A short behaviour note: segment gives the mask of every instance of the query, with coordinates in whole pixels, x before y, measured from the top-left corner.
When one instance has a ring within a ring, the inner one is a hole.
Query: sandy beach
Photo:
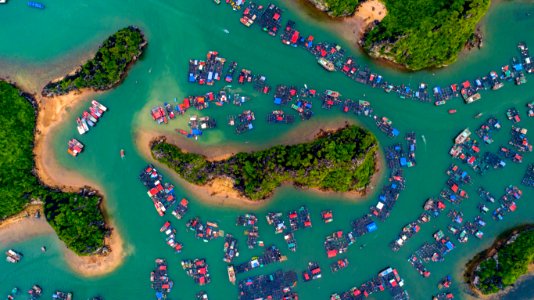
[[[51,135],[57,127],[63,123],[70,110],[99,95],[99,93],[89,90],[57,97],[47,98],[40,96],[40,91],[32,90],[40,84],[32,81],[25,81],[21,88],[26,91],[34,94],[39,105],[34,143],[35,166],[39,179],[45,184],[69,192],[77,192],[80,188],[89,186],[93,189],[102,191],[101,187],[85,178],[78,173],[64,168],[57,163],[51,142]],[[113,228],[111,237],[106,239],[105,244],[113,250],[106,256],[96,255],[80,257],[70,250],[62,243],[63,251],[67,262],[73,271],[84,276],[100,276],[111,272],[122,264],[124,256],[123,241],[118,231]],[[43,217],[39,219],[22,217],[27,211],[31,212],[38,208],[43,212],[42,205],[29,205],[26,210],[15,216],[4,220],[0,225],[0,241],[5,244],[26,240],[35,236],[50,234],[55,232]]]
[[[149,147],[151,141],[162,136],[166,138],[168,142],[176,145],[186,152],[192,152],[204,155],[208,159],[214,161],[225,159],[239,152],[245,152],[261,150],[277,144],[284,144],[288,145],[306,142],[314,139],[321,130],[334,130],[349,124],[355,124],[355,121],[340,118],[330,120],[312,121],[303,122],[280,138],[274,140],[265,145],[235,144],[220,146],[207,146],[178,135],[168,135],[153,131],[139,130],[136,134],[136,143],[139,150],[145,158],[166,171],[182,186],[186,188],[192,195],[204,202],[216,206],[223,206],[245,208],[258,208],[266,205],[273,196],[261,201],[253,201],[243,196],[233,188],[233,181],[229,178],[218,178],[203,186],[197,186],[186,181],[172,170],[164,165],[157,162],[152,158]],[[366,199],[368,194],[380,183],[384,162],[381,151],[377,151],[376,172],[372,179],[371,183],[365,191],[354,191],[345,193],[324,191],[314,188],[301,189],[307,192],[316,193],[327,198],[340,198],[349,201],[360,201]],[[292,186],[292,184],[283,184],[283,186]]]
[[[376,21],[380,22],[387,14],[387,10],[384,4],[378,0],[369,0],[360,3],[353,16],[342,18],[332,24],[335,30],[339,33],[347,40],[354,44],[358,44],[358,43],[369,26]]]

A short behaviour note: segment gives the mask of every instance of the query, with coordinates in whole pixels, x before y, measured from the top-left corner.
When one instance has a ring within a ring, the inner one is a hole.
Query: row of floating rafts
[[[173,285],[173,281],[169,278],[167,264],[165,259],[157,258],[155,261],[155,269],[151,272],[150,276],[151,286],[155,291],[156,299],[161,300],[167,298],[167,294],[171,292]]]
[[[413,90],[404,85],[397,86],[389,84],[381,75],[373,73],[366,67],[362,68],[356,64],[354,58],[345,56],[344,50],[338,44],[328,43],[314,43],[314,37],[310,35],[307,39],[295,29],[296,25],[294,21],[288,20],[284,30],[281,34],[282,43],[296,47],[302,46],[314,55],[321,66],[330,71],[339,70],[351,78],[359,82],[383,89],[387,92],[395,91],[402,98],[414,98],[423,101],[431,101],[426,83],[421,83],[418,89]],[[453,83],[443,90],[440,86],[433,87],[434,105],[444,105],[449,98],[462,96],[467,104],[480,100],[480,94],[476,92],[483,89],[500,89],[503,85],[502,80],[516,81],[517,86],[526,82],[524,72],[530,73],[534,72],[534,65],[525,43],[521,42],[517,45],[521,53],[521,59],[512,58],[512,67],[506,65],[501,68],[502,73],[500,77],[495,71],[491,71],[488,76],[480,77],[472,81],[473,87],[470,81],[463,82],[461,86]],[[240,20],[243,25],[249,27],[257,20],[263,30],[274,36],[281,27],[281,10],[271,3],[266,9],[261,5],[251,2],[244,9]],[[240,9],[242,5],[232,5],[234,10]],[[456,111],[450,110],[451,114]]]
[[[208,268],[208,264],[206,263],[206,259],[203,258],[191,260],[187,259],[181,261],[182,268],[185,270],[187,275],[193,278],[194,281],[201,286],[205,285],[211,282],[210,274]]]
[[[160,229],[160,232],[165,233],[166,237],[165,238],[167,245],[174,249],[175,253],[181,253],[183,247],[182,243],[176,241],[176,230],[171,224],[169,221],[166,221]]]
[[[79,134],[83,134],[89,131],[91,127],[94,127],[98,121],[102,116],[107,109],[106,107],[95,100],[92,100],[92,104],[88,111],[83,112],[81,117],[77,118],[77,129]]]

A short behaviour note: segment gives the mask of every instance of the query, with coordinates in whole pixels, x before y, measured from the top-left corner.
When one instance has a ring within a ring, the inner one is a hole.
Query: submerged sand
[[[208,204],[216,206],[225,206],[243,208],[257,208],[266,205],[273,197],[276,192],[266,200],[252,201],[234,189],[232,178],[218,178],[203,186],[192,184],[183,179],[171,169],[153,159],[150,150],[150,142],[158,138],[165,137],[168,142],[180,147],[183,151],[201,154],[213,161],[226,159],[239,152],[247,152],[261,150],[274,145],[280,144],[291,145],[311,141],[322,131],[326,131],[338,129],[349,124],[355,124],[354,121],[341,118],[335,119],[303,122],[280,138],[276,139],[265,145],[240,144],[236,143],[222,146],[217,145],[211,146],[203,145],[190,139],[187,139],[180,135],[165,134],[156,131],[140,130],[136,133],[136,145],[145,158],[168,172],[179,184],[187,189],[191,195]],[[330,198],[339,198],[351,201],[360,201],[366,199],[368,194],[380,183],[381,176],[384,165],[384,158],[378,149],[375,169],[375,173],[367,189],[360,191],[353,191],[344,193],[338,192],[323,191],[316,188],[307,188],[301,189]],[[284,184],[284,186],[292,186],[292,184]]]

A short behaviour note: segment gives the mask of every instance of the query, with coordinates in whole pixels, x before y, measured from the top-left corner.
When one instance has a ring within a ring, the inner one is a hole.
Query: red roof
[[[279,13],[275,13],[273,16],[274,21],[275,20],[278,20],[280,18],[280,14]]]
[[[466,81],[462,83],[462,86],[465,88],[467,88],[471,86],[471,85],[469,81]]]
[[[294,32],[291,38],[291,43],[296,43],[299,37],[299,33],[298,31],[294,31]]]
[[[317,268],[312,270],[312,274],[316,275],[317,274],[321,273],[321,272],[320,268]]]
[[[451,185],[451,190],[456,193],[458,190],[459,188],[455,183],[452,187]]]
[[[328,258],[331,258],[336,256],[337,254],[337,250],[328,250],[327,253]]]

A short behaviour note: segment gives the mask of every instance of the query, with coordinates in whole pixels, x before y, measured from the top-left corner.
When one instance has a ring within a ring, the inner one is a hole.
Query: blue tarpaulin
[[[399,131],[397,129],[393,128],[392,133],[394,137],[395,135],[395,137],[399,135]]]
[[[377,226],[375,222],[373,222],[367,225],[367,230],[368,232],[372,232],[377,230]]]
[[[402,157],[401,156],[400,161],[401,166],[405,166],[407,165],[407,161],[405,157]]]

